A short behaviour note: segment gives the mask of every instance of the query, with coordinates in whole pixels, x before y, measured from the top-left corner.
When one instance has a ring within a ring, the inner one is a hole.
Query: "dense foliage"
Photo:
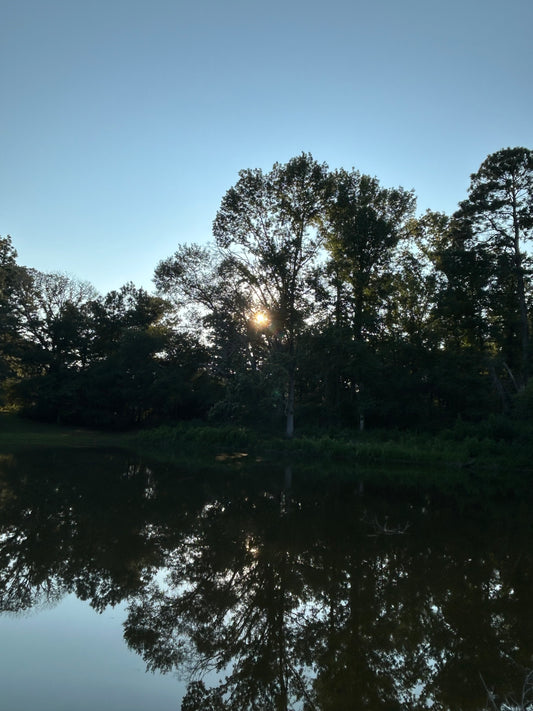
[[[89,285],[61,273],[44,274],[20,265],[10,237],[0,238],[0,370],[3,404],[42,419],[117,428],[195,418],[215,422],[256,424],[293,433],[295,423],[315,428],[379,426],[439,428],[460,419],[474,422],[499,413],[527,419],[530,399],[532,289],[530,256],[524,247],[533,234],[533,150],[509,147],[490,155],[472,177],[468,195],[453,216],[430,212],[416,216],[414,192],[381,186],[377,178],[346,170],[331,171],[305,153],[267,172],[245,169],[223,198],[213,228],[214,242],[205,245],[185,244],[155,268],[156,295],[129,284],[102,297]]]

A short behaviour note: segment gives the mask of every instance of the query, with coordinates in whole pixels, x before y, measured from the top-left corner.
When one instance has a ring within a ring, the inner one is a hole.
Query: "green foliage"
[[[302,462],[317,461],[353,465],[359,462],[372,463],[435,463],[458,462],[467,455],[463,447],[446,439],[395,432],[376,431],[372,434],[362,434],[347,430],[340,433],[323,435],[319,429],[315,434],[305,435],[289,440],[272,435],[267,436],[260,430],[247,427],[227,426],[208,426],[192,423],[179,423],[171,426],[163,426],[138,432],[135,436],[134,445],[139,448],[175,456],[181,453],[191,453],[198,452],[200,456],[208,452],[244,450],[249,456],[286,456]]]
[[[390,268],[395,248],[400,240],[406,219],[414,212],[415,195],[402,189],[383,189],[376,179],[353,170],[349,173],[341,169],[335,173],[333,180],[335,193],[326,210],[327,219],[325,224],[326,244],[332,261],[329,267],[330,274],[334,275],[338,302],[336,310],[337,325],[349,323],[357,339],[376,330],[381,301],[381,283]],[[341,304],[341,293],[346,292]]]
[[[519,391],[514,397],[513,404],[513,415],[519,423],[521,423],[525,426],[531,426],[533,423],[533,379],[530,379],[524,388]]]
[[[40,283],[44,288],[26,310],[25,327],[35,346],[33,372],[20,379],[11,379],[6,390],[9,402],[23,413],[38,419],[119,429],[168,418],[204,416],[213,402],[215,392],[206,371],[207,352],[196,340],[178,334],[163,322],[169,303],[129,284],[98,299],[84,300],[87,295],[95,296],[89,288],[55,275],[41,275],[32,282],[33,293]]]
[[[461,203],[456,217],[468,223],[477,240],[485,244],[490,251],[491,271],[487,286],[489,318],[494,345],[502,358],[514,372],[521,385],[526,384],[529,373],[529,346],[530,334],[528,304],[531,287],[530,278],[531,260],[524,251],[524,244],[533,238],[533,150],[521,147],[503,149],[488,156],[471,179],[468,199]]]
[[[224,196],[213,226],[213,233],[225,264],[230,265],[250,310],[260,309],[269,315],[269,331],[265,336],[270,349],[285,351],[287,436],[292,436],[294,427],[295,376],[297,365],[296,343],[312,313],[313,305],[311,282],[322,243],[319,227],[323,220],[332,182],[325,164],[320,165],[308,154],[302,154],[283,165],[276,163],[267,175],[260,170],[240,171],[238,182]]]
[[[26,371],[25,362],[31,351],[23,336],[21,321],[21,315],[24,305],[24,301],[21,296],[30,280],[29,271],[17,264],[17,253],[13,246],[11,236],[0,238],[0,384],[18,378]],[[0,399],[2,394],[0,389]]]
[[[282,378],[277,378],[274,374],[267,372],[252,371],[237,374],[229,381],[225,390],[225,397],[217,402],[211,409],[209,413],[209,420],[214,423],[228,423],[260,426],[268,430],[277,425],[278,430],[284,414],[284,406],[282,394],[284,383]]]
[[[520,436],[520,430],[516,422],[505,416],[492,414],[485,420],[475,423],[464,421],[461,419],[457,420],[451,428],[443,433],[445,437],[459,441],[464,441],[484,443],[491,442],[513,442]]]
[[[240,450],[248,448],[258,441],[258,435],[247,428],[229,425],[210,426],[201,424],[178,423],[174,425],[165,425],[137,432],[132,443],[134,447],[144,451],[156,452],[160,456],[175,458],[181,455],[196,455],[201,458],[208,454],[218,453],[219,451]]]
[[[452,217],[430,211],[414,218],[414,191],[382,187],[377,179],[353,169],[332,171],[304,153],[266,172],[256,169],[241,170],[238,180],[223,197],[213,225],[213,245],[183,245],[157,266],[154,279],[159,295],[150,294],[131,283],[100,297],[89,284],[59,272],[45,274],[20,265],[10,237],[0,238],[0,388],[3,404],[39,419],[119,429],[198,419],[216,426],[252,427],[267,434],[281,430],[283,419],[292,437],[295,417],[301,428],[416,431],[432,434],[447,429],[447,441],[468,441],[469,452],[497,450],[501,442],[525,442],[531,409],[529,378],[531,353],[529,333],[533,300],[530,258],[524,247],[533,235],[533,153],[527,148],[508,148],[489,155],[472,178],[467,198]],[[347,444],[321,442],[324,448],[342,449],[355,457],[389,456],[409,459],[411,446],[358,439],[354,452]]]

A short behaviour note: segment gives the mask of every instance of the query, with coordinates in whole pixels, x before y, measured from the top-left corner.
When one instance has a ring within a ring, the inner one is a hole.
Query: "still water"
[[[499,708],[510,697],[520,700],[528,670],[533,666],[533,534],[530,503],[520,496],[507,501],[452,495],[445,497],[392,488],[372,490],[361,471],[355,478],[321,476],[293,465],[249,465],[238,459],[209,463],[197,469],[148,462],[123,453],[90,450],[34,451],[0,455],[0,708],[7,711],[149,711],[295,710],[308,711],[424,709],[476,711]]]

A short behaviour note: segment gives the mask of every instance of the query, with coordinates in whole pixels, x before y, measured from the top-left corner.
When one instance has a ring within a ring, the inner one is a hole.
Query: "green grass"
[[[518,436],[513,439],[490,436],[484,427],[477,431],[448,430],[437,434],[392,431],[340,432],[333,435],[301,434],[289,440],[273,434],[238,426],[215,427],[202,424],[181,423],[174,426],[164,426],[139,432],[130,439],[131,447],[141,452],[154,453],[159,459],[198,458],[219,454],[246,453],[250,458],[278,462],[284,459],[312,465],[343,464],[350,466],[357,464],[380,465],[411,465],[452,469],[461,472],[471,470],[508,472],[515,470],[533,474],[533,443],[530,437]]]
[[[81,428],[63,426],[37,422],[21,418],[8,413],[0,413],[0,450],[18,450],[30,447],[126,447],[129,440],[125,435],[104,433]]]
[[[455,441],[411,435],[384,433],[341,433],[337,436],[325,435],[301,435],[290,440],[271,434],[243,427],[231,426],[219,427],[183,423],[173,426],[165,426],[139,432],[132,438],[131,443],[136,450],[156,452],[159,456],[200,455],[238,451],[243,451],[252,456],[277,460],[281,457],[296,458],[300,461],[311,461],[315,460],[352,463],[360,462],[373,463],[460,463],[470,456],[465,447]]]

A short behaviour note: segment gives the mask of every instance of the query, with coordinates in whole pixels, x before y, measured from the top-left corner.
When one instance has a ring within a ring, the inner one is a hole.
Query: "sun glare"
[[[271,322],[269,316],[266,312],[261,311],[254,313],[253,320],[256,326],[260,328],[265,327]]]

